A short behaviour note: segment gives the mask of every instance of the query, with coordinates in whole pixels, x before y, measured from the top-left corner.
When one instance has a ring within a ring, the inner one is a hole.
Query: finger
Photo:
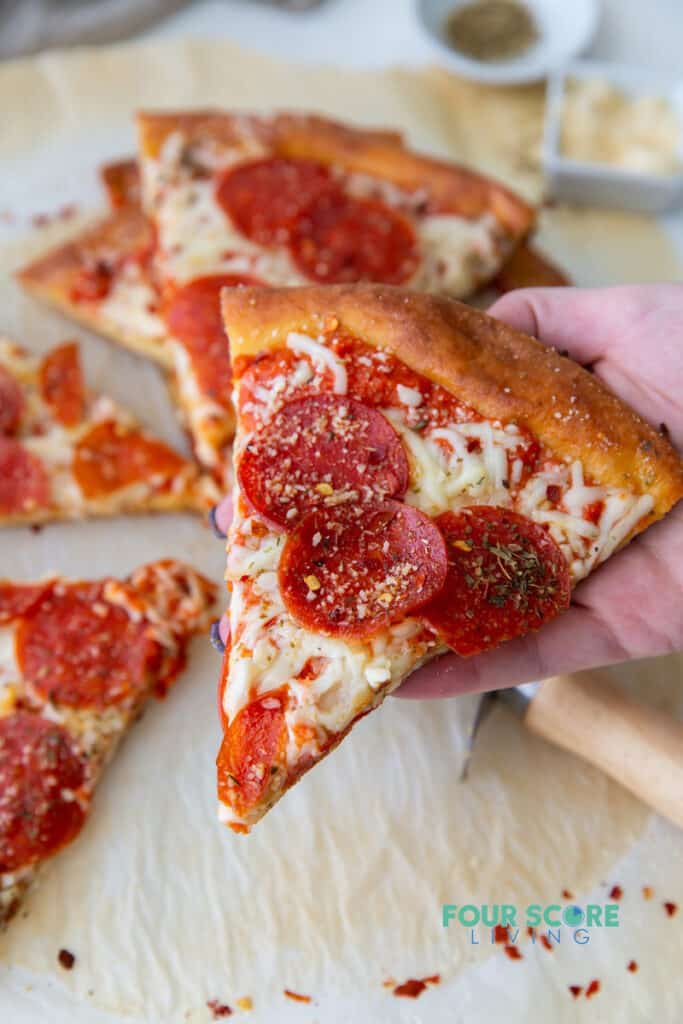
[[[572,608],[559,619],[545,626],[541,632],[508,643],[493,651],[466,660],[449,653],[416,671],[396,692],[396,696],[408,699],[434,699],[505,688],[561,674],[626,660],[630,656],[590,609]]]
[[[229,494],[217,505],[210,510],[209,517],[209,521],[214,532],[219,538],[224,539],[227,535],[230,525],[233,513],[232,499]]]
[[[488,312],[496,318],[561,350],[566,350],[572,358],[583,364],[595,362],[605,355],[617,336],[636,316],[635,306],[640,307],[645,300],[642,288],[577,289],[573,288],[529,288],[509,293],[493,304]]]

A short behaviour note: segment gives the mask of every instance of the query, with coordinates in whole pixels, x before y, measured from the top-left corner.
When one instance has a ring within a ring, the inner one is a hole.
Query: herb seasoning
[[[447,43],[453,48],[466,56],[482,61],[500,61],[514,58],[526,52],[538,38],[538,31],[534,18],[526,5],[518,0],[474,0],[454,9],[447,18],[444,25],[444,32]]]

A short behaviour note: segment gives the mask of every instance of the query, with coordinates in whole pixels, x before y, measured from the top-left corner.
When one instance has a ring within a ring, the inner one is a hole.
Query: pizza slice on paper
[[[9,340],[0,338],[0,525],[33,524],[54,520],[116,515],[126,512],[205,510],[218,496],[213,482],[201,475],[198,467],[141,428],[133,416],[108,397],[89,393],[83,383],[78,346],[67,342],[38,359]]]
[[[247,832],[295,781],[339,743],[354,724],[425,661],[449,649],[466,658],[539,628],[568,608],[572,588],[637,534],[666,513],[683,495],[683,464],[669,443],[585,370],[532,339],[456,301],[382,286],[224,291],[223,313],[232,352],[236,411],[234,516],[226,544],[232,644],[225,654],[221,692],[224,738],[217,762],[221,819],[236,831]]]
[[[66,242],[52,248],[24,267],[17,274],[18,281],[27,292],[85,326],[129,349],[156,362],[165,369],[172,369],[173,360],[166,344],[166,329],[159,311],[159,297],[153,262],[155,240],[151,224],[142,211],[139,199],[139,177],[135,160],[124,160],[103,166],[99,173],[111,206],[110,213],[84,229]]]
[[[57,577],[29,583],[0,579],[0,857],[0,931],[17,911],[45,862],[77,837],[87,818],[96,784],[117,746],[152,694],[162,696],[184,667],[187,643],[193,634],[208,629],[216,587],[190,567],[174,560],[164,560],[143,566],[126,579],[68,580]]]

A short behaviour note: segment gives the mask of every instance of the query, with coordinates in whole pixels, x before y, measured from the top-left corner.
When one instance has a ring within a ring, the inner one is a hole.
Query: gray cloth
[[[48,48],[112,42],[129,38],[188,4],[191,0],[0,0],[0,58],[23,55]],[[316,5],[320,0],[270,0],[279,6],[294,9],[302,9]]]

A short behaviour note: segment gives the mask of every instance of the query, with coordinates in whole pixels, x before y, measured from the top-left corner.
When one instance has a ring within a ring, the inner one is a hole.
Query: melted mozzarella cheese
[[[463,298],[471,294],[481,283],[490,279],[500,267],[508,244],[498,221],[492,214],[488,213],[473,221],[449,214],[426,216],[419,221],[419,241],[422,260],[414,276],[406,285],[419,290],[445,292],[454,297]]]
[[[250,519],[237,520],[231,533],[226,577],[233,585],[230,613],[232,641],[230,683],[224,695],[224,710],[230,721],[248,701],[252,692],[265,693],[287,683],[295,699],[295,707],[286,714],[291,737],[294,724],[306,723],[314,728],[320,726],[332,733],[340,732],[380,689],[383,693],[396,686],[427,652],[428,646],[420,636],[424,631],[420,621],[410,617],[375,638],[351,643],[312,632],[296,624],[287,611],[280,595],[277,573],[284,537],[270,532],[256,538],[252,533]],[[319,670],[311,679],[298,680],[310,659],[321,659]],[[290,762],[295,762],[300,750],[295,738],[291,738]],[[245,577],[251,582],[245,588]]]
[[[314,365],[323,370],[327,369],[331,371],[333,378],[333,389],[336,394],[346,395],[348,383],[346,367],[343,360],[335,355],[333,351],[320,342],[314,340],[308,336],[297,332],[291,332],[288,336],[286,344],[288,348],[298,354],[304,354],[309,356]]]
[[[110,291],[99,307],[100,316],[127,334],[145,339],[156,340],[161,344],[166,334],[165,326],[161,318],[154,310],[157,300],[156,294],[136,263],[128,263],[116,278]]]
[[[252,242],[238,231],[216,200],[214,183],[210,180],[196,179],[177,183],[165,191],[157,210],[159,241],[158,259],[165,275],[180,283],[205,275],[221,273],[250,276],[273,285],[293,285],[307,283],[307,279],[297,270],[286,248],[266,249]]]
[[[436,515],[449,509],[467,504],[488,502],[503,505],[510,505],[509,490],[503,485],[509,479],[508,452],[520,444],[520,433],[483,423],[458,423],[445,428],[435,428],[428,432],[420,432],[407,425],[403,414],[398,409],[382,410],[401,436],[408,452],[411,466],[411,484],[405,500],[430,515]],[[468,442],[475,438],[482,447],[477,451],[468,451]]]
[[[11,625],[0,626],[0,717],[13,709],[15,697],[16,685],[20,677],[19,669],[17,664],[15,646],[15,627]]]
[[[560,547],[568,561],[573,581],[578,582],[609,557],[628,537],[634,528],[654,507],[654,499],[649,495],[637,496],[616,488],[585,485],[582,464],[576,460],[571,466],[560,466],[535,474],[520,492],[517,499],[517,510],[533,520],[547,526],[552,537]],[[603,502],[603,508],[597,524],[583,517],[586,508],[596,502]],[[560,488],[562,509],[556,507],[547,500],[547,489],[549,485]]]
[[[215,467],[222,463],[221,454],[213,440],[213,425],[223,420],[226,414],[224,407],[213,399],[205,395],[198,382],[189,354],[183,345],[171,338],[169,342],[173,356],[175,371],[175,385],[178,390],[181,405],[194,441],[196,457],[205,465]]]

